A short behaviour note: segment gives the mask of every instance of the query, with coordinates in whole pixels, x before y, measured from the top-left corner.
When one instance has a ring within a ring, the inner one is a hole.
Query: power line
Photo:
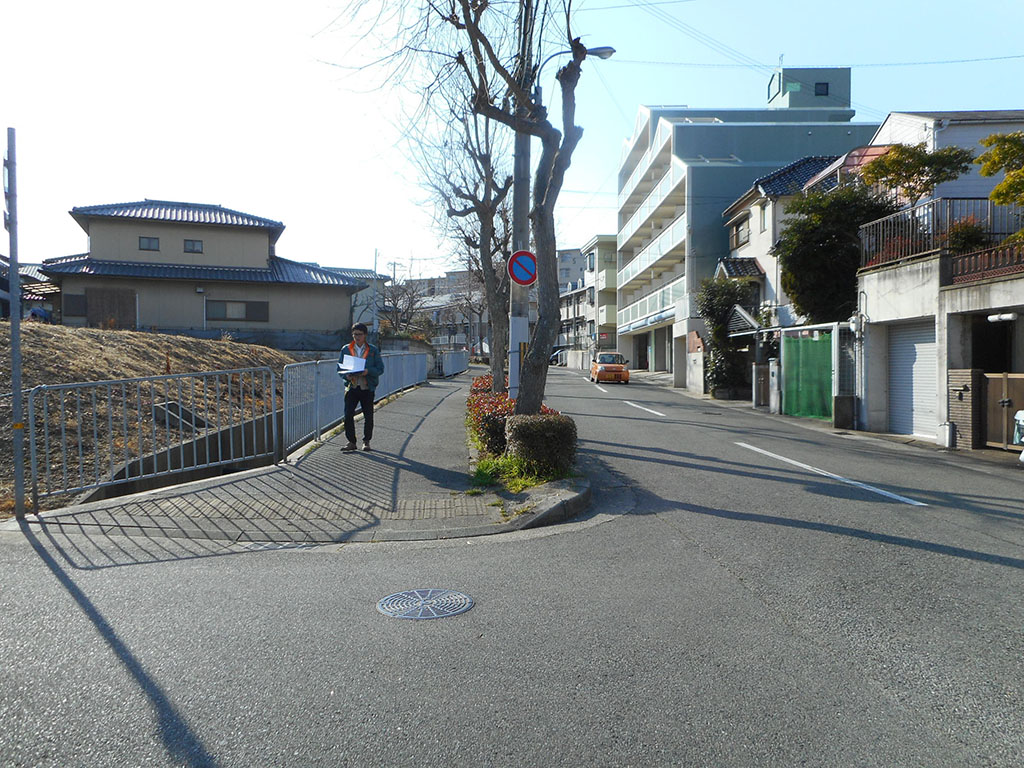
[[[954,64],[987,62],[1024,59],[1024,54],[997,57],[907,62],[865,63],[840,65],[853,69],[858,68],[872,68],[928,66]],[[746,68],[747,64],[720,64],[696,62],[673,62],[646,60],[635,60],[616,58],[616,64],[635,64],[680,67],[709,68]],[[835,64],[827,65],[792,65],[797,68],[835,68]]]
[[[603,6],[595,7],[580,7],[575,10],[576,13],[587,11],[596,11],[631,8],[630,9],[637,7],[635,3],[630,3],[622,5]],[[647,3],[649,5],[672,5],[693,2],[697,0],[661,0]]]

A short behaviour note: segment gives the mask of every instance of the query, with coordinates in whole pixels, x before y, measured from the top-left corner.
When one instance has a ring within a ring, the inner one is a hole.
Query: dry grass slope
[[[22,387],[27,389],[44,384],[58,384],[244,368],[269,366],[279,377],[284,366],[297,361],[291,355],[270,348],[227,341],[212,341],[152,333],[73,328],[32,323],[22,324]],[[11,430],[11,398],[10,341],[10,324],[3,321],[0,325],[0,348],[3,359],[0,363],[0,519],[13,515],[13,444]]]

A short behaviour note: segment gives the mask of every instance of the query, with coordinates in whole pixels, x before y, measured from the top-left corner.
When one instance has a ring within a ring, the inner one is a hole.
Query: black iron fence
[[[996,245],[1007,236],[1024,227],[1024,206],[995,205],[987,198],[939,198],[918,205],[864,225],[860,229],[861,251],[861,268],[871,267],[946,250],[958,250],[968,245],[972,251]]]

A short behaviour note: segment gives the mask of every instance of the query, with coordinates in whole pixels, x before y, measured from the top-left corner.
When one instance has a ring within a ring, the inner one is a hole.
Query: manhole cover
[[[473,605],[473,599],[464,593],[445,589],[415,589],[392,594],[379,601],[377,605],[378,611],[390,617],[415,620],[440,618],[457,615],[468,611]]]

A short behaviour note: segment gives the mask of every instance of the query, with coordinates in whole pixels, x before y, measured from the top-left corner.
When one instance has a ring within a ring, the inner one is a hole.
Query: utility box
[[[781,373],[778,358],[769,358],[768,363],[769,406],[769,412],[773,414],[777,414],[781,413]]]
[[[856,400],[855,396],[849,395],[837,395],[833,397],[833,411],[832,426],[836,429],[853,429],[855,425],[854,423],[856,404]]]

